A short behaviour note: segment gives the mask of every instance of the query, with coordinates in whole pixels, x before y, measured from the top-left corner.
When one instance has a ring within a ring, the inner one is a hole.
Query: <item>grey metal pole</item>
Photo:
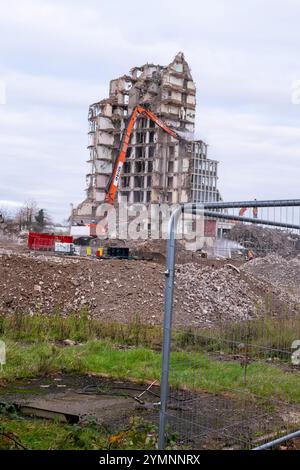
[[[270,221],[271,220],[257,219],[248,217],[234,216],[236,215],[218,213],[218,212],[209,211],[205,210],[204,212],[204,216],[220,219],[236,221],[247,222],[258,224],[271,226],[278,227],[293,229],[300,229],[300,225],[286,223]],[[197,208],[195,212],[196,214],[197,212]]]
[[[220,214],[206,209],[252,207],[277,207],[300,206],[300,199],[295,200],[267,201],[245,201],[229,203],[213,203],[201,204],[191,203],[176,207],[170,218],[168,228],[167,251],[165,294],[164,321],[164,331],[163,336],[162,359],[161,392],[160,418],[159,421],[159,437],[158,446],[159,450],[164,450],[165,446],[165,439],[166,417],[169,386],[169,376],[170,354],[172,322],[174,283],[176,244],[176,229],[179,216],[182,212],[227,219],[253,222],[257,223],[257,219],[235,216],[227,214]],[[262,222],[266,225],[282,226],[288,228],[299,228],[298,225],[274,223],[266,220]]]
[[[276,200],[254,201],[246,201],[224,202],[219,202],[203,203],[205,209],[224,208],[235,208],[250,207],[248,208],[257,207],[281,207],[300,206],[300,199],[290,199],[286,200]],[[186,207],[194,205],[191,203],[185,205],[185,209]]]
[[[275,447],[283,442],[287,441],[300,436],[300,430],[299,430],[295,432],[281,437],[277,439],[262,445],[252,449],[253,450],[266,450],[270,448]]]
[[[170,352],[171,338],[173,303],[174,281],[176,246],[176,230],[178,219],[182,211],[182,207],[178,207],[173,213],[170,218],[168,228],[167,253],[165,293],[164,322],[163,344],[162,351],[162,365],[161,388],[160,394],[161,396],[160,415],[159,424],[159,439],[158,446],[159,450],[164,450],[165,446],[165,439],[166,417],[167,405],[169,389],[169,374]]]

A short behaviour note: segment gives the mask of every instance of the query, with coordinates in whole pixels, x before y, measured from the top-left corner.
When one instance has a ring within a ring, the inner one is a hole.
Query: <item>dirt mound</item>
[[[0,311],[4,314],[16,312],[27,314],[41,313],[51,315],[58,313],[65,315],[75,312],[80,312],[85,307],[91,316],[106,321],[128,323],[139,317],[143,323],[161,324],[163,315],[165,278],[163,266],[148,261],[70,259],[49,256],[26,254],[13,255],[1,254],[0,259]],[[200,325],[211,325],[220,321],[245,320],[256,317],[263,301],[253,279],[249,284],[237,269],[229,266],[215,267],[190,263],[177,266],[175,285],[174,310],[174,322],[175,326]],[[260,291],[263,281],[259,279]]]
[[[15,312],[30,314],[38,312],[49,314],[59,312],[64,315],[74,312],[80,312],[85,306],[89,311],[91,315],[111,321],[131,321],[135,315],[142,314],[150,321],[155,312],[158,298],[162,301],[164,280],[163,271],[160,265],[142,261],[110,260],[68,259],[51,256],[34,256],[29,254],[13,255],[3,254],[0,258],[0,311],[4,313]]]

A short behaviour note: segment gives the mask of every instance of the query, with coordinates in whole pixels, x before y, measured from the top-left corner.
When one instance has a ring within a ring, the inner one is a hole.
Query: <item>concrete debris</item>
[[[230,263],[227,263],[225,266],[230,268],[234,270],[239,274],[240,274],[240,271],[237,267]]]
[[[244,265],[243,270],[249,276],[257,280],[259,280],[272,285],[273,289],[282,300],[299,303],[300,299],[300,257],[298,256],[290,260],[274,254],[265,257],[255,259]]]
[[[228,235],[229,238],[254,251],[256,255],[262,257],[274,253],[284,257],[293,257],[300,253],[300,235],[290,233],[282,230],[271,228],[263,227],[256,225],[249,225],[241,224],[235,226]]]
[[[165,276],[163,265],[142,261],[113,260],[91,261],[80,259],[69,259],[50,256],[34,256],[30,254],[7,255],[3,253],[0,257],[0,312],[4,314],[17,313],[33,315],[39,313],[51,315],[57,312],[64,316],[87,309],[89,316],[104,321],[126,323],[138,321],[149,324],[161,324],[163,313]],[[264,296],[269,288],[269,274],[266,282],[261,275],[256,281],[252,271],[257,266],[259,271],[266,261],[255,260],[247,265],[240,273],[228,266],[206,266],[194,263],[177,265],[175,285],[174,310],[174,326],[210,326],[222,321],[241,321],[251,319],[262,313]],[[248,272],[252,282],[247,281]],[[299,260],[294,262],[299,268]]]
[[[249,320],[257,317],[258,313],[257,306],[262,306],[262,299],[252,290],[247,282],[240,277],[238,273],[226,267],[216,269],[209,267],[204,268],[194,264],[186,264],[178,267],[176,275],[176,282],[177,294],[174,300],[178,306],[184,305],[184,315],[188,317],[191,324],[212,324],[217,322]]]
[[[72,347],[76,345],[77,344],[76,341],[68,339],[65,339],[63,342],[65,346],[68,346]]]

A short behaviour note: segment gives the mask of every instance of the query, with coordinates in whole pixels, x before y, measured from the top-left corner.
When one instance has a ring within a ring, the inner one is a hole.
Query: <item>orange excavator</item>
[[[239,216],[242,217],[243,217],[248,208],[246,207],[242,207],[239,212]],[[253,207],[253,212],[252,210],[253,215],[253,218],[257,218],[258,216],[258,209],[257,207]]]
[[[117,158],[115,162],[114,168],[106,187],[106,193],[105,202],[113,205],[114,203],[120,180],[124,163],[126,159],[126,155],[129,144],[130,139],[135,123],[139,114],[147,117],[154,122],[158,126],[167,133],[173,137],[179,140],[180,138],[178,134],[170,128],[153,113],[149,110],[140,106],[136,106],[133,111],[129,119],[128,123],[126,127],[123,135],[119,153]]]

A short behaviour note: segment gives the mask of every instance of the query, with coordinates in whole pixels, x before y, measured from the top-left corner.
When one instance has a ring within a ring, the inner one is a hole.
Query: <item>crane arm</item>
[[[244,207],[240,209],[239,214],[240,217],[243,217],[246,212],[248,208],[246,207]],[[253,215],[253,218],[257,218],[258,216],[258,209],[257,207],[253,207],[252,211]]]
[[[106,193],[105,202],[110,204],[114,204],[115,199],[118,188],[121,175],[124,163],[126,159],[126,155],[129,144],[130,139],[137,117],[141,114],[147,116],[151,120],[157,124],[160,128],[175,138],[180,139],[176,132],[171,129],[152,112],[140,106],[136,106],[133,111],[126,127],[123,135],[119,153],[115,163],[113,171],[106,188]]]

